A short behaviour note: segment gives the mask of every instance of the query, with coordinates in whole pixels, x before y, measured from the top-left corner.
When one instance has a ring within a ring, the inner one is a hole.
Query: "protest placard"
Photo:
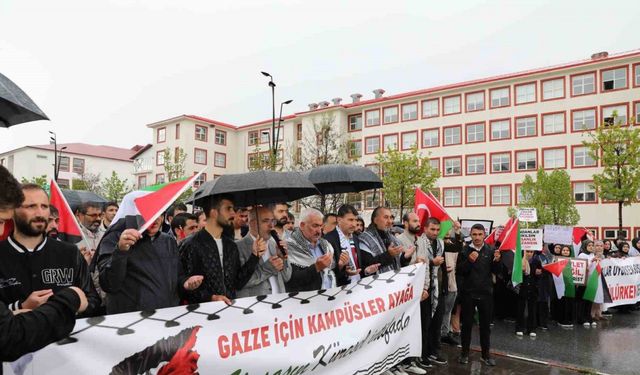
[[[521,246],[523,251],[531,250],[536,251],[542,251],[543,242],[542,229],[531,229],[521,228],[520,230]]]
[[[569,226],[551,225],[546,225],[542,228],[544,229],[543,238],[544,243],[556,244],[560,244],[571,245],[573,242],[573,227]]]

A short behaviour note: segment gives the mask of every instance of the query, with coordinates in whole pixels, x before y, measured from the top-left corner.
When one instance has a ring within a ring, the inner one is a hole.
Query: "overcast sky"
[[[271,118],[271,96],[261,69],[273,74],[277,83],[276,102],[293,99],[287,113],[307,110],[307,104],[341,96],[346,102],[355,91],[370,99],[372,89],[383,88],[388,95],[445,84],[583,59],[598,51],[621,52],[640,48],[637,28],[640,11],[639,1],[539,1],[347,1],[139,0],[0,0],[0,71],[26,91],[51,119],[0,130],[0,152],[24,145],[48,143],[48,129],[57,131],[59,142],[81,142],[126,147],[151,142],[151,132],[144,125],[181,114],[195,114],[238,125]]]

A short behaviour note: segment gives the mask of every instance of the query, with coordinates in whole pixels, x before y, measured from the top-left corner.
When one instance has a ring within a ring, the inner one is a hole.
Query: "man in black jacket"
[[[85,312],[88,317],[100,306],[100,299],[93,286],[86,263],[76,246],[45,237],[49,212],[48,194],[39,186],[31,183],[21,186],[25,201],[15,210],[14,217],[15,228],[12,235],[0,244],[0,296],[0,300],[9,306],[10,310],[33,309],[43,304],[55,293],[69,286],[78,286],[87,296],[89,305]]]
[[[187,300],[191,303],[199,303],[213,301],[222,301],[231,305],[231,300],[236,298],[237,291],[243,288],[249,280],[254,272],[260,258],[266,250],[266,243],[261,241],[255,241],[253,251],[246,262],[242,264],[237,246],[232,237],[222,235],[225,230],[232,230],[233,221],[235,212],[232,197],[223,195],[207,198],[202,202],[197,203],[202,205],[207,219],[206,227],[185,240],[181,245],[180,250],[182,264],[187,275],[203,275],[204,279],[201,286],[187,294]]]
[[[481,224],[474,224],[469,232],[473,241],[462,250],[457,262],[457,272],[461,277],[462,282],[458,289],[461,294],[461,334],[462,348],[459,363],[468,364],[469,349],[475,308],[478,308],[479,318],[480,338],[483,362],[489,366],[495,366],[495,361],[490,355],[490,324],[493,305],[492,298],[492,274],[499,271],[501,254],[499,250],[494,250],[488,245],[484,243],[485,229]]]

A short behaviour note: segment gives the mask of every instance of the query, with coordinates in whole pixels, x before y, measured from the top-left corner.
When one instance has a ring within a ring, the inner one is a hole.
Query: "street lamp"
[[[51,131],[49,131],[50,137],[50,143],[52,142],[54,146],[54,179],[57,183],[58,171],[58,165],[57,144],[57,137],[55,132]]]
[[[272,139],[271,146],[274,159],[275,160],[277,150],[275,149],[276,145],[274,137],[275,133],[275,89],[276,85],[274,81],[273,76],[267,72],[261,71],[261,74],[266,77],[271,78],[268,84],[271,88],[272,94],[272,129],[271,133]],[[275,169],[275,163],[273,163],[272,168]]]
[[[279,137],[280,128],[282,120],[282,117],[283,105],[292,103],[293,102],[292,98],[291,100],[288,100],[281,103],[277,130],[277,134],[274,135],[275,140],[274,143],[275,147],[274,148],[274,157],[277,157],[277,153]]]

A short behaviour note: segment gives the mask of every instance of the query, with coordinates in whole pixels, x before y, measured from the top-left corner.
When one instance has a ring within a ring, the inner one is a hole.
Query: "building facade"
[[[640,126],[640,50],[613,55],[599,53],[581,61],[388,96],[380,89],[373,91],[374,99],[363,100],[360,94],[351,94],[351,101],[345,104],[338,98],[308,105],[310,110],[285,117],[278,133],[286,169],[304,149],[304,140],[314,137],[314,125],[325,116],[332,118],[332,124],[349,142],[349,153],[358,163],[380,172],[375,156],[394,148],[407,151],[415,145],[441,173],[436,192],[451,215],[463,218],[505,221],[508,207],[518,205],[522,180],[528,174],[535,175],[537,169],[565,169],[571,177],[574,195],[581,218],[580,223],[606,239],[617,236],[617,204],[603,201],[593,185],[593,175],[602,169],[588,154],[582,143],[595,128],[611,121],[615,112],[618,120],[630,126]],[[245,172],[254,160],[270,150],[272,120],[245,125],[235,126],[195,116],[181,116],[149,125],[154,131],[153,149],[181,145],[189,155],[190,169],[194,172],[206,166],[208,180],[219,174]],[[638,203],[623,209],[626,237],[640,236],[640,212]],[[378,204],[379,195],[368,192],[348,198],[366,211]],[[217,143],[217,132],[224,133],[225,142]],[[148,175],[160,174],[156,155],[156,168]]]

